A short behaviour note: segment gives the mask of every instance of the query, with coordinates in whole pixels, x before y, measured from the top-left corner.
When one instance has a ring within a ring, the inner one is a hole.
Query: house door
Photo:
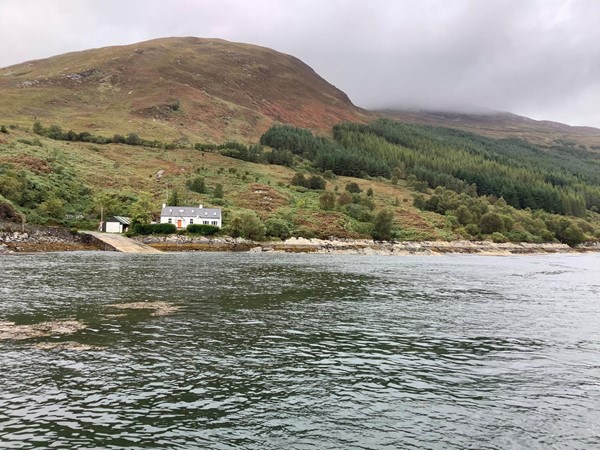
[[[183,220],[179,219],[177,221],[177,228],[180,229],[182,228],[182,221]]]

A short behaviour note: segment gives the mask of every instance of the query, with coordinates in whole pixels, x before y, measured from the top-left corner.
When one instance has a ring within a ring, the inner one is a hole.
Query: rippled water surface
[[[213,448],[217,449],[344,448],[504,449],[509,448],[600,448],[600,255],[515,256],[375,257],[314,255],[206,254],[125,255],[112,253],[68,253],[0,257],[0,321],[27,324],[67,319],[80,321],[88,327],[70,334],[0,340],[0,448]],[[134,302],[165,302],[180,309],[161,316],[144,309],[117,309],[108,305]]]

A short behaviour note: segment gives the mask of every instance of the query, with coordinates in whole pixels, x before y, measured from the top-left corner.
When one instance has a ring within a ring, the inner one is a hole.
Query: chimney
[[[162,208],[166,208],[166,204],[164,202],[162,205]]]
[[[203,205],[201,203],[199,206],[199,209],[203,209]]]

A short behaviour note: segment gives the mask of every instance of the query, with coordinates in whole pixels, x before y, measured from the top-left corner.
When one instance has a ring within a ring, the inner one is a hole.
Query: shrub
[[[177,227],[173,224],[166,223],[148,224],[144,224],[139,222],[135,222],[130,228],[129,233],[133,235],[140,235],[163,234],[173,234],[177,232]]]
[[[285,220],[276,218],[270,218],[265,222],[266,228],[266,234],[269,236],[278,238],[284,240],[290,237],[291,233],[289,224]]]
[[[199,224],[191,224],[187,226],[186,231],[190,234],[197,234],[206,236],[211,235],[217,234],[220,230],[220,228],[216,226],[211,225]]]
[[[362,191],[359,185],[355,182],[348,182],[345,187],[345,190],[351,193],[358,193],[362,192]]]
[[[499,232],[495,232],[491,234],[491,240],[495,243],[503,243],[508,242],[509,239],[506,236]]]
[[[363,222],[370,222],[373,218],[371,211],[369,208],[359,204],[353,203],[346,205],[343,209],[346,214],[356,220]]]
[[[312,175],[307,181],[307,183],[306,187],[312,190],[324,190],[326,186],[326,181],[321,177],[316,175]]]
[[[393,212],[390,210],[383,210],[376,214],[373,220],[373,224],[371,234],[374,240],[384,240],[388,241],[391,239],[391,235],[393,222]]]
[[[504,231],[504,222],[503,217],[496,213],[490,212],[485,214],[481,217],[480,224],[480,229],[483,234],[491,234],[495,232],[500,232]]]
[[[223,189],[223,185],[219,183],[220,184],[216,184],[214,189],[213,192],[213,196],[215,199],[219,199],[223,198],[224,194]]]
[[[206,186],[205,181],[203,177],[197,177],[187,181],[186,184],[187,188],[192,191],[195,192],[202,194],[206,193]]]
[[[343,191],[339,196],[337,201],[339,206],[343,206],[352,203],[353,199],[351,195],[351,194],[346,191]]]
[[[320,207],[325,210],[332,210],[335,208],[336,200],[335,195],[333,192],[329,191],[325,191],[320,195],[319,200]]]
[[[126,144],[131,145],[140,145],[141,143],[141,139],[137,133],[129,133],[126,138],[125,141]]]
[[[252,240],[263,240],[265,236],[266,230],[265,226],[254,211],[247,211],[236,214],[232,219],[226,231],[233,237],[241,237]]]
[[[3,126],[0,126],[0,133],[7,134],[8,134],[8,131],[5,125],[1,125]]]

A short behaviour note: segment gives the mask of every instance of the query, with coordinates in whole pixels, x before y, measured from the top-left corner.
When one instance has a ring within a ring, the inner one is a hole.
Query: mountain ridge
[[[36,119],[83,131],[127,133],[135,131],[153,138],[167,136],[174,140],[184,141],[203,137],[212,140],[235,139],[255,139],[273,123],[282,122],[324,131],[336,123],[347,120],[364,121],[368,113],[352,104],[347,95],[326,81],[298,58],[263,47],[221,40],[188,37],[184,38],[162,38],[129,45],[108,47],[69,53],[48,58],[30,61],[0,69],[0,92],[5,100],[0,107],[0,116],[23,125]]]

